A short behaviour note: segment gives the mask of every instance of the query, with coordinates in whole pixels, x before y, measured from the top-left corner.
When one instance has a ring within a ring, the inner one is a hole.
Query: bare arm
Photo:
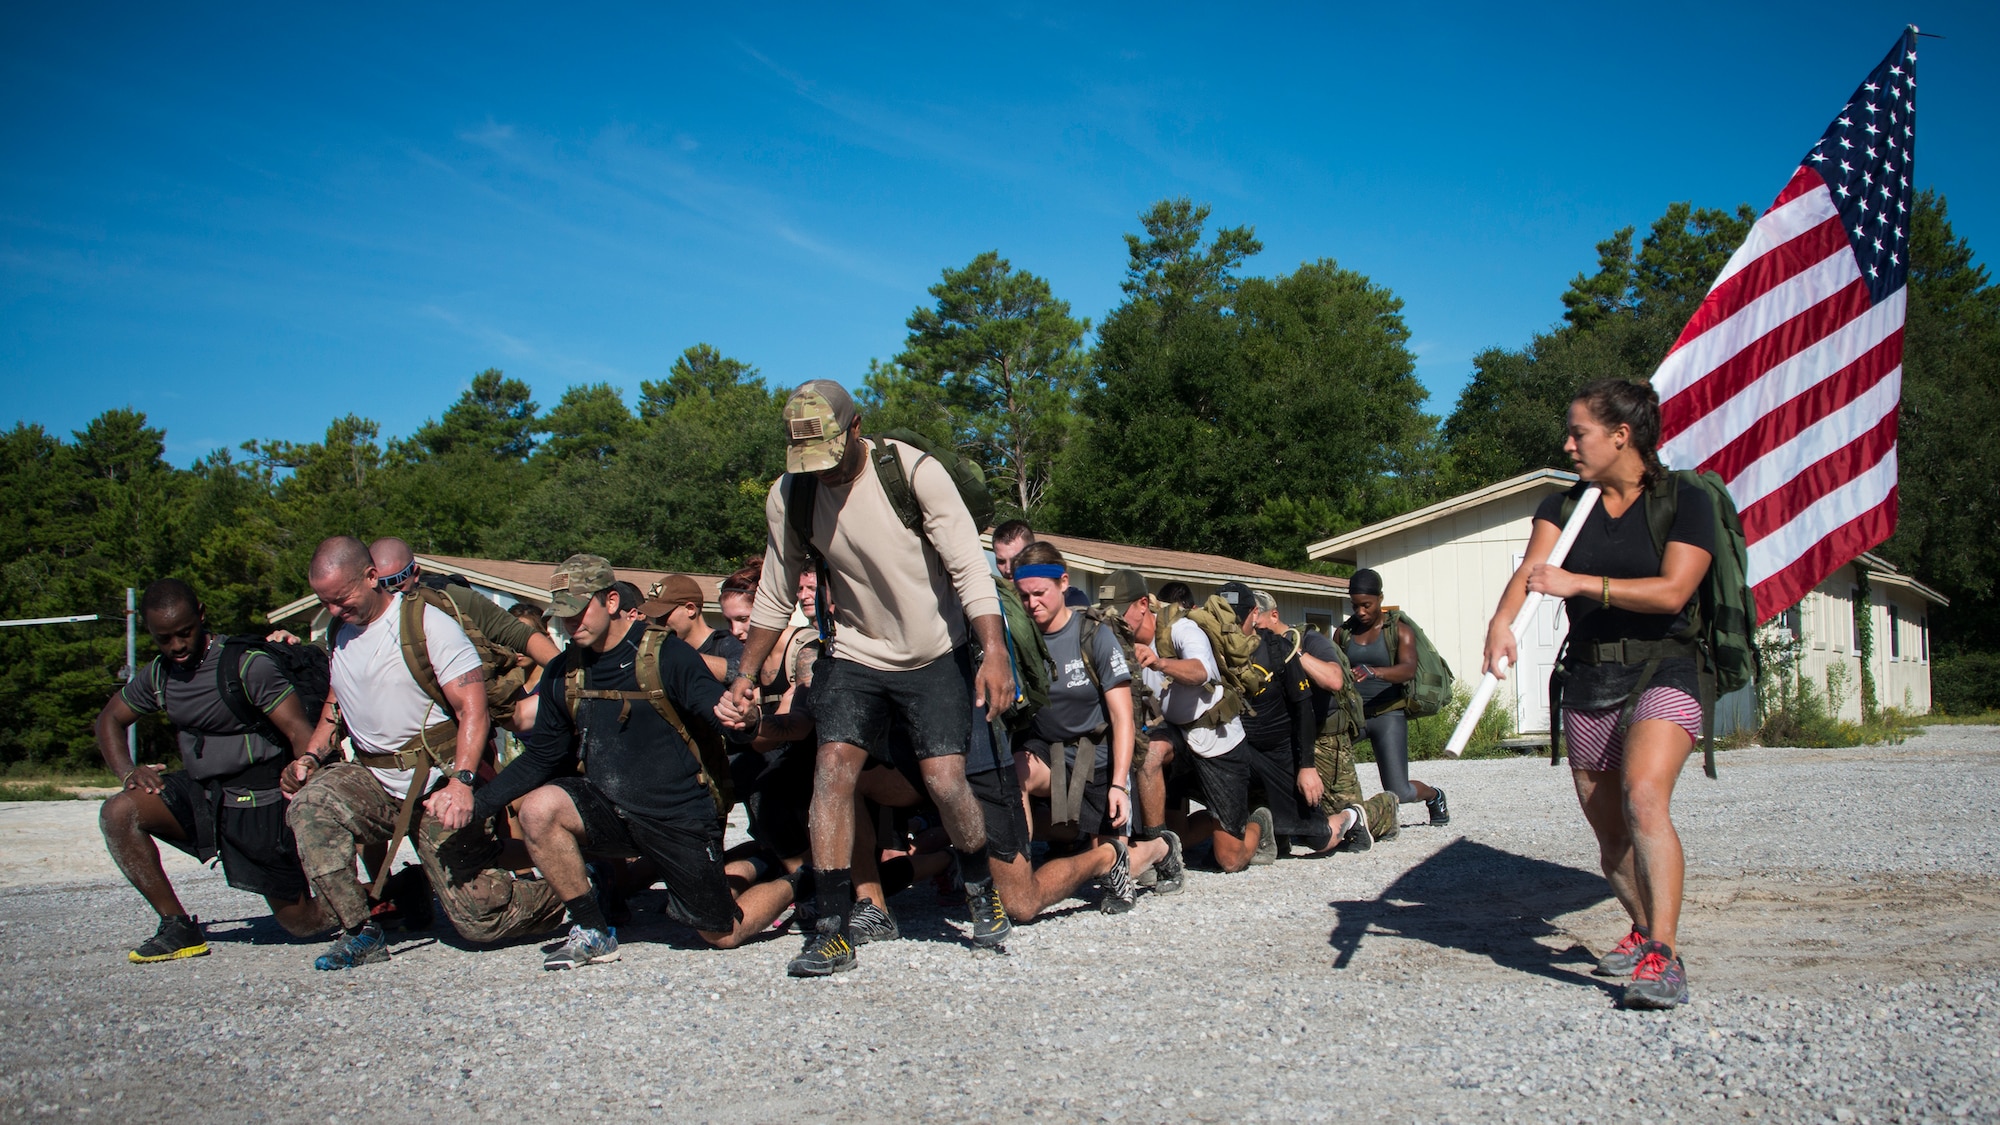
[[[1130,772],[1133,754],[1134,725],[1132,691],[1129,683],[1122,683],[1103,692],[1103,699],[1109,719],[1111,744],[1109,777],[1112,788],[1108,796],[1107,810],[1114,825],[1123,825],[1129,821],[1131,800],[1126,780]]]
[[[715,716],[725,727],[738,730],[746,729],[756,718],[752,715],[757,712],[757,685],[749,673],[740,671],[716,706]],[[752,623],[739,668],[752,669],[761,667],[783,632],[779,629],[769,628]]]
[[[1382,667],[1369,667],[1369,678],[1377,678],[1390,683],[1407,683],[1415,678],[1417,669],[1417,656],[1414,630],[1406,623],[1399,620],[1397,624],[1397,638],[1399,658],[1395,664]]]
[[[1609,604],[1614,607],[1645,614],[1673,614],[1685,607],[1708,569],[1712,558],[1711,553],[1680,541],[1668,542],[1662,561],[1660,577],[1608,579]],[[1527,589],[1556,597],[1604,596],[1607,588],[1605,579],[1571,572],[1543,563],[1529,569]]]
[[[457,737],[452,768],[456,771],[472,771],[478,768],[490,735],[490,719],[487,708],[484,668],[474,669],[442,685],[441,689],[457,718]],[[426,809],[448,829],[458,830],[470,822],[473,798],[471,788],[454,778],[425,802]]]
[[[158,769],[139,770],[128,754],[128,729],[140,718],[119,694],[113,694],[95,719],[94,730],[98,749],[107,767],[128,789],[138,787],[150,792],[159,792]]]
[[[1301,666],[1309,680],[1319,689],[1330,692],[1339,692],[1345,687],[1344,678],[1339,663],[1323,661],[1301,650],[1299,657]]]
[[[525,653],[537,668],[544,666],[558,654],[559,650],[552,639],[547,635],[538,631],[532,633],[525,647]]]
[[[1489,622],[1484,652],[1482,671],[1494,673],[1497,678],[1505,678],[1500,663],[1503,658],[1508,667],[1518,663],[1518,652],[1512,632],[1512,624],[1527,596],[1528,575],[1536,568],[1545,564],[1561,534],[1561,528],[1550,522],[1538,519],[1532,523],[1531,537],[1522,562],[1504,587],[1495,613]]]
[[[997,612],[970,619],[984,654],[975,676],[975,705],[986,708],[989,721],[996,721],[1015,702],[1016,686],[1008,655],[1003,618]],[[994,603],[997,608],[997,594]]]

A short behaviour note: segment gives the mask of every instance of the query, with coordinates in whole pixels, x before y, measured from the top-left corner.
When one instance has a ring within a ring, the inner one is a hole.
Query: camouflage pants
[[[356,871],[356,848],[390,841],[401,802],[384,789],[371,771],[355,763],[339,763],[318,771],[292,799],[287,819],[297,841],[300,860],[315,892],[347,929],[366,922],[372,905]],[[410,836],[432,888],[457,931],[470,942],[493,942],[545,932],[560,923],[565,907],[545,882],[517,880],[510,871],[490,866],[500,850],[496,840],[483,856],[454,839],[449,864],[439,857],[439,845],[454,834],[428,815],[420,804],[413,815]]]
[[[1367,820],[1370,833],[1378,838],[1398,832],[1399,803],[1395,794],[1384,792],[1363,800],[1351,741],[1323,731],[1315,741],[1315,764],[1324,788],[1321,807],[1327,814],[1335,814],[1351,805],[1360,805]]]

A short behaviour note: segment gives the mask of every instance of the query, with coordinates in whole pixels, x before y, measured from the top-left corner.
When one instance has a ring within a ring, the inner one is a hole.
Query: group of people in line
[[[1189,863],[1233,872],[1293,855],[1361,851],[1399,834],[1400,804],[1423,803],[1432,826],[1451,820],[1444,791],[1409,777],[1404,690],[1417,671],[1410,628],[1383,613],[1380,576],[1361,570],[1348,583],[1354,613],[1335,637],[1286,625],[1271,594],[1231,582],[1218,592],[1259,676],[1240,682],[1188,586],[1119,569],[1088,589],[1073,584],[1063,555],[1019,520],[994,528],[990,554],[951,473],[915,445],[866,435],[847,391],[820,379],[794,390],[786,406],[787,472],[769,490],[767,552],[721,584],[722,629],[704,619],[704,589],[688,575],[667,575],[643,594],[596,554],[573,554],[550,577],[547,609],[499,606],[453,576],[427,574],[403,540],[326,539],[306,575],[331,622],[321,651],[287,634],[237,639],[210,633],[198,594],[176,578],[151,583],[138,609],[160,656],[108,701],[96,723],[100,752],[124,784],[100,818],[111,856],[161,918],[157,931],[128,954],[137,964],[205,955],[207,942],[162,869],[157,841],[221,864],[230,886],[265,896],[278,923],[296,936],[333,935],[314,967],[346,971],[390,958],[389,930],[428,928],[436,906],[468,942],[495,943],[568,930],[542,964],[558,970],[616,961],[633,894],[664,884],[664,913],[716,948],[733,948],[788,925],[803,939],[789,974],[814,978],[855,968],[858,946],[900,937],[892,899],[922,881],[966,905],[972,944],[998,948],[1014,926],[1091,889],[1105,914],[1185,889]],[[1633,930],[1598,966],[1629,978],[1627,1003],[1665,1007],[1685,1000],[1684,975],[1672,950],[1681,858],[1665,804],[1692,743],[1680,668],[1662,668],[1642,695],[1637,722],[1598,722],[1618,705],[1620,666],[1604,662],[1585,688],[1570,686],[1570,750],[1578,795]],[[1528,589],[1568,597],[1572,633],[1603,640],[1672,620],[1705,565],[1692,531],[1647,566],[1620,525],[1656,470],[1657,400],[1589,387],[1570,412],[1570,448],[1583,475],[1605,486],[1604,503],[1564,570],[1543,565],[1557,533],[1551,511],[1538,514],[1526,560],[1504,594],[1486,650],[1489,668],[1514,655],[1507,623]],[[126,728],[154,712],[175,725],[183,769],[134,765]],[[1026,712],[1021,644],[1002,603],[1029,619],[1047,653],[1046,701]],[[1371,742],[1383,791],[1363,797],[1353,752]],[[740,803],[749,839],[725,848],[725,819]],[[390,870],[405,839],[420,863]],[[519,752],[495,754],[503,729]]]

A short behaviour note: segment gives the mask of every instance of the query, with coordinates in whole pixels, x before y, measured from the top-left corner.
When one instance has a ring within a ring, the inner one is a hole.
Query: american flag
[[[1749,554],[1749,577],[1762,620],[1790,607],[1834,570],[1893,533],[1897,515],[1896,448],[1913,179],[1916,29],[1912,26],[1855,92],[1725,267],[1652,380],[1662,402],[1662,457],[1669,465],[1714,470],[1724,479],[1740,511]]]

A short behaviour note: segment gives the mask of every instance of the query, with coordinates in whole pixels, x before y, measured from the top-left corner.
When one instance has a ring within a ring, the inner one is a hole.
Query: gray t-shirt
[[[253,760],[267,760],[285,753],[256,730],[245,731],[223,699],[217,671],[225,648],[223,636],[211,636],[202,660],[189,672],[182,672],[163,658],[156,660],[118,694],[136,714],[165,713],[176,728],[184,767],[193,779],[204,780],[241,773]],[[244,653],[240,673],[248,699],[267,715],[294,690],[269,657],[254,651]]]
[[[1109,722],[1098,688],[1093,685],[1083,662],[1090,659],[1104,691],[1131,682],[1131,674],[1114,632],[1108,626],[1096,629],[1091,654],[1082,652],[1084,616],[1073,612],[1068,623],[1057,632],[1043,635],[1055,670],[1049,689],[1049,702],[1035,715],[1034,738],[1052,744],[1071,742]],[[1098,746],[1098,767],[1109,765],[1108,740]]]

